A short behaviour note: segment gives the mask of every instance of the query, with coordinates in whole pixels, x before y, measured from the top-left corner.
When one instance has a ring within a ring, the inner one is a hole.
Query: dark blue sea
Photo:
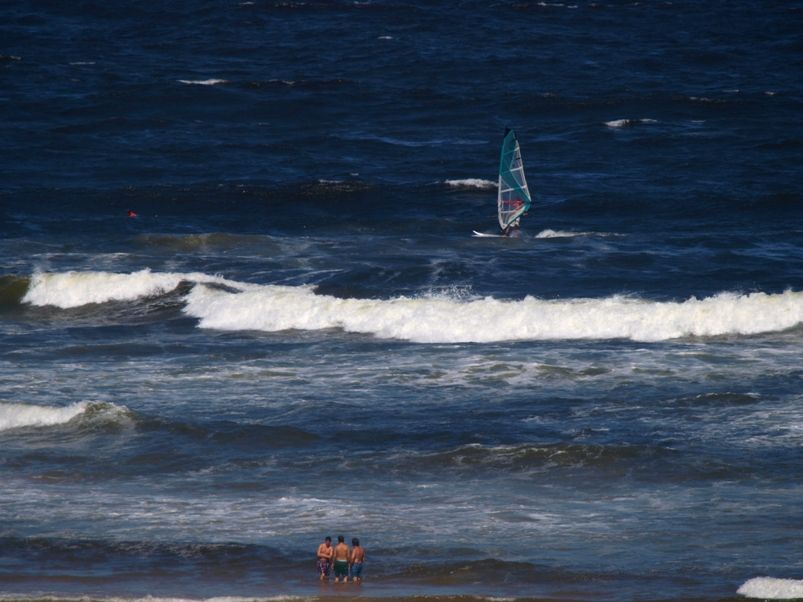
[[[155,2],[16,0],[0,7],[0,601],[203,601],[326,600],[694,602],[803,598],[803,5],[798,1],[662,1],[182,0]],[[473,238],[472,230],[495,233],[498,154],[506,126],[516,130],[533,201],[520,238]],[[363,585],[319,584],[314,551],[325,536],[359,537],[367,553]]]

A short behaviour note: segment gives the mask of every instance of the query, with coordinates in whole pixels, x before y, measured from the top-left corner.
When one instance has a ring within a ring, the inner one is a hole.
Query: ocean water
[[[216,1],[133,3],[81,1],[71,3],[18,1],[0,6],[0,596],[0,600],[268,599],[701,601],[803,597],[803,80],[800,67],[801,2],[634,2]],[[473,239],[472,230],[494,232],[498,149],[506,125],[516,129],[534,202],[519,239]],[[313,553],[324,535],[359,537],[368,552],[363,586],[318,584]]]

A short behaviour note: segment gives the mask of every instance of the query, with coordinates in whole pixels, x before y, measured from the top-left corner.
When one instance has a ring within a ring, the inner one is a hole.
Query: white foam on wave
[[[785,579],[766,577],[757,577],[749,580],[742,585],[737,591],[738,594],[750,598],[754,598],[774,600],[779,600],[798,599],[803,598],[803,580]]]
[[[744,295],[725,293],[702,299],[692,298],[682,302],[658,302],[620,296],[598,299],[545,300],[529,297],[516,301],[499,300],[489,297],[471,300],[455,299],[448,296],[414,298],[402,297],[384,300],[346,299],[314,294],[313,287],[256,286],[239,294],[197,285],[188,295],[185,313],[200,319],[200,327],[224,330],[258,330],[263,331],[341,329],[345,331],[424,343],[489,342],[511,340],[601,339],[622,338],[641,341],[659,341],[688,336],[713,336],[729,334],[750,334],[788,329],[803,322],[803,293],[790,291],[780,294],[755,293]]]
[[[493,181],[475,178],[467,178],[465,179],[461,179],[445,180],[444,183],[448,186],[456,188],[492,189],[497,187],[497,183]]]
[[[102,303],[110,301],[127,301],[166,293],[176,288],[181,281],[204,282],[212,282],[233,286],[238,284],[219,277],[196,273],[152,273],[148,268],[134,273],[85,272],[72,271],[61,273],[35,273],[32,277],[29,287],[22,301],[35,306],[54,306],[66,309],[93,303]]]
[[[314,287],[247,284],[201,273],[153,273],[148,269],[132,273],[76,272],[34,274],[23,301],[32,305],[71,308],[87,304],[130,300],[163,294],[175,289],[183,280],[195,284],[186,296],[184,312],[200,320],[200,327],[224,330],[259,330],[263,331],[339,329],[386,338],[426,343],[484,342],[512,340],[603,339],[622,338],[641,341],[657,341],[689,336],[745,335],[789,329],[803,323],[803,292],[737,294],[727,292],[703,299],[692,298],[679,302],[659,302],[624,296],[547,300],[529,297],[519,300],[503,300],[446,293],[387,299],[354,299],[315,294]]]
[[[12,403],[0,403],[0,431],[24,427],[36,427],[49,426],[66,423],[85,412],[90,402],[79,402],[63,407],[54,407]]]
[[[642,118],[640,119],[621,119],[613,120],[605,122],[605,126],[612,128],[619,128],[635,126],[635,125],[642,124],[656,123],[655,119]]]
[[[212,86],[221,84],[228,83],[228,80],[223,79],[219,79],[209,78],[211,79],[199,80],[188,80],[182,79],[178,80],[180,83],[188,85],[195,85]]]
[[[578,237],[597,236],[602,237],[621,236],[615,233],[595,232],[580,232],[545,229],[537,234],[534,238],[557,238]]]

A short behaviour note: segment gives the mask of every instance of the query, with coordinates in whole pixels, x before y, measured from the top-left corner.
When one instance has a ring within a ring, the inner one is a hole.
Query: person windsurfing
[[[501,231],[501,235],[505,237],[516,238],[520,237],[521,235],[520,219],[517,219]]]
[[[519,143],[513,130],[506,128],[500,154],[500,158],[497,191],[497,216],[500,234],[490,234],[474,231],[474,236],[485,237],[491,236],[514,237],[521,237],[521,217],[526,215],[532,204],[532,200],[527,184],[522,161]]]
[[[516,238],[521,236],[521,218],[519,217],[505,227],[500,229],[502,236]],[[524,205],[524,202],[519,199],[514,199],[511,203],[511,207],[515,212]],[[526,212],[521,215],[527,215]]]
[[[498,210],[498,219],[502,237],[520,237],[521,217],[527,214],[532,202],[524,172],[519,143],[513,130],[506,129],[500,154],[500,159],[497,200]]]

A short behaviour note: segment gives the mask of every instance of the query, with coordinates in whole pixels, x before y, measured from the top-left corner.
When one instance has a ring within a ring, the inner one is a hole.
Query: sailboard
[[[498,192],[497,197],[498,219],[499,226],[503,235],[507,235],[519,226],[521,217],[529,211],[532,202],[525,176],[519,143],[514,131],[510,128],[506,128],[501,149],[498,179]],[[492,235],[474,231],[474,235],[488,237]]]

